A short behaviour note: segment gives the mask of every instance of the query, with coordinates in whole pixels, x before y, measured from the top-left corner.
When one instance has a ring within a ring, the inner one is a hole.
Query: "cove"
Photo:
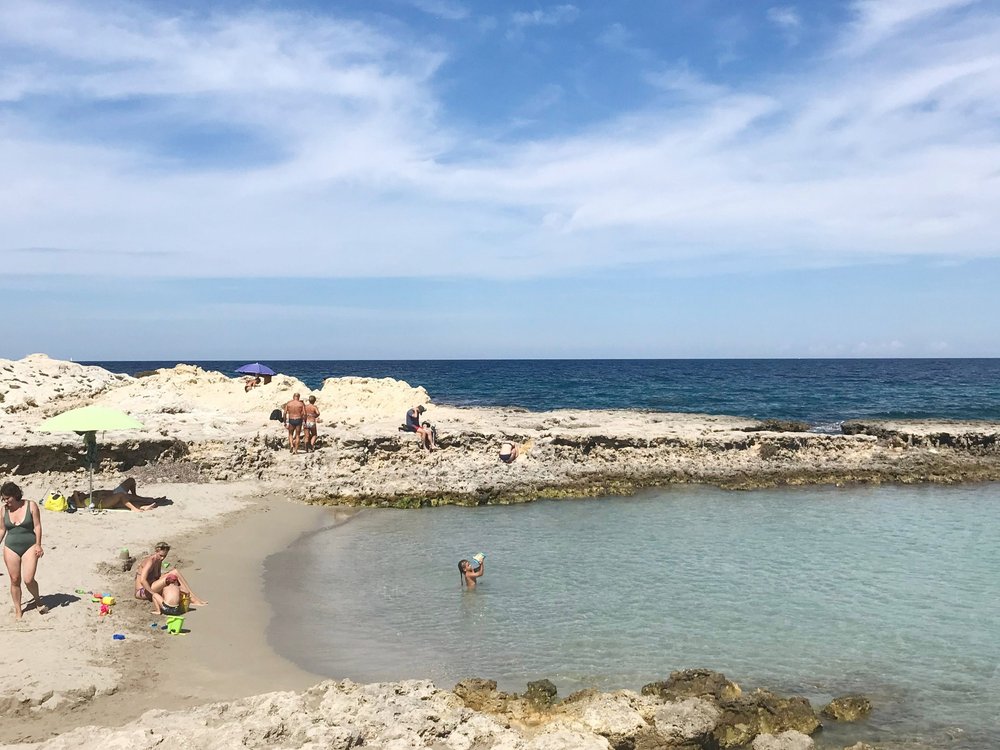
[[[735,492],[691,485],[656,489],[632,497],[545,501],[516,506],[362,511],[347,524],[305,537],[268,561],[264,584],[275,613],[268,636],[277,652],[319,674],[362,681],[431,678],[444,688],[469,675],[496,679],[504,690],[523,691],[526,681],[549,677],[563,696],[583,687],[635,689],[685,667],[716,668],[746,687],[762,686],[809,697],[818,708],[836,694],[863,692],[877,705],[866,729],[873,740],[906,740],[954,749],[993,747],[995,708],[1000,702],[1000,597],[1000,505],[995,484],[961,486],[821,487]],[[475,592],[461,590],[457,561],[485,551],[487,570]]]

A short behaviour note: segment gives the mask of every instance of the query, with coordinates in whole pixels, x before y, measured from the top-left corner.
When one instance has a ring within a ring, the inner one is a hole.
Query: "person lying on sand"
[[[132,478],[127,478],[113,490],[94,490],[93,495],[94,506],[104,509],[126,508],[132,511],[146,511],[154,509],[160,501],[164,501],[167,497],[143,497],[137,495],[137,482]],[[90,502],[90,497],[87,492],[77,490],[68,497],[79,508],[87,508]]]
[[[163,574],[162,569],[163,562],[171,548],[166,542],[159,542],[154,549],[154,553],[143,560],[136,575],[135,582],[135,598],[153,602],[155,614],[163,613],[165,602],[168,596],[174,604],[167,604],[173,614],[178,613],[172,610],[180,605],[180,595],[187,594],[192,605],[203,606],[208,603],[194,594],[182,572],[175,568]],[[176,590],[164,591],[167,586],[177,586]]]

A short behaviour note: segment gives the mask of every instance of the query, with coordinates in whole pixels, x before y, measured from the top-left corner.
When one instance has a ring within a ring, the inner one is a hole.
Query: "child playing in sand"
[[[180,594],[187,594],[192,605],[204,606],[208,603],[193,593],[184,575],[175,568],[162,575],[162,564],[171,547],[165,542],[159,542],[154,549],[154,553],[143,560],[135,579],[135,598],[153,602],[154,606],[153,614],[161,614],[164,610],[165,597],[164,590],[167,586],[177,586]],[[172,601],[175,592],[167,592]],[[176,602],[180,603],[177,597]]]

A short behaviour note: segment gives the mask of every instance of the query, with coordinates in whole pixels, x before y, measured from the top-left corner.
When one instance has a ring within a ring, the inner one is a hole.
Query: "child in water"
[[[479,567],[474,567],[472,563],[466,559],[460,560],[458,564],[462,585],[470,589],[475,588],[477,584],[476,580],[484,574],[484,558],[481,554],[476,556]]]

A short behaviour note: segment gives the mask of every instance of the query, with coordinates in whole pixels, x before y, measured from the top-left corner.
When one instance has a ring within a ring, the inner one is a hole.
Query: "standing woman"
[[[10,579],[10,588],[15,620],[20,620],[22,616],[21,595],[21,580],[33,597],[33,601],[40,614],[46,614],[48,609],[41,603],[38,584],[35,577],[38,560],[43,554],[42,543],[42,531],[38,503],[24,500],[21,488],[13,482],[6,482],[0,488],[0,496],[4,506],[0,536],[3,556]]]

